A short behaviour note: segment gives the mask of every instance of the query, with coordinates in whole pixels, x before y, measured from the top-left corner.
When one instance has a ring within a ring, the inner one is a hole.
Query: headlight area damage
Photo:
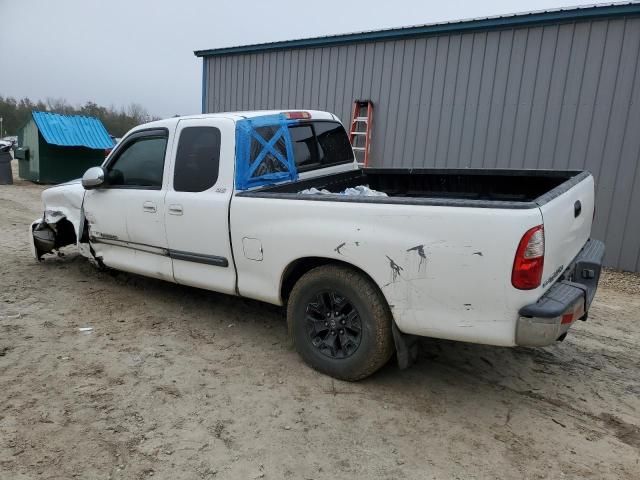
[[[45,254],[56,253],[64,246],[75,244],[83,256],[93,258],[89,246],[82,206],[84,192],[79,182],[70,182],[68,183],[53,187],[44,191],[42,197],[45,206],[45,210],[42,218],[38,219],[31,224],[29,232],[29,239],[33,256],[40,261]]]
[[[40,219],[32,224],[32,240],[36,259],[41,260],[44,254],[51,253],[65,246],[72,244],[77,244],[77,237],[75,229],[72,223],[58,212],[51,212],[57,217],[52,219],[45,213],[45,220]]]

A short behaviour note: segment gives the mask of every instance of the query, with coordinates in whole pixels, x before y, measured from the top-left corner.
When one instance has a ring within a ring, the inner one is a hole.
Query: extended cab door
[[[89,225],[90,243],[96,254],[109,267],[172,281],[172,265],[168,253],[164,214],[165,206],[163,184],[167,147],[170,137],[168,129],[161,128],[135,132],[123,140],[105,166],[106,174],[104,185],[86,192],[83,208]]]
[[[174,144],[174,158],[171,183],[166,194],[166,229],[170,255],[173,261],[174,280],[179,283],[226,293],[235,293],[236,275],[232,259],[229,230],[229,207],[233,186],[235,123],[230,119],[187,119],[179,121]]]

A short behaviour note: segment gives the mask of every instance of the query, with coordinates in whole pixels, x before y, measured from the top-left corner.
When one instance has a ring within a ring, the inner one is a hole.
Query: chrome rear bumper
[[[548,345],[559,339],[565,334],[576,319],[586,320],[588,310],[596,292],[600,276],[605,249],[603,242],[593,239],[589,239],[577,256],[563,274],[537,302],[525,306],[520,309],[516,329],[516,344],[522,346],[543,346]]]

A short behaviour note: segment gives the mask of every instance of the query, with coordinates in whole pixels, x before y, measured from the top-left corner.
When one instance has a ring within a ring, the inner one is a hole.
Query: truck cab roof
[[[244,119],[270,115],[275,115],[290,112],[298,112],[303,111],[310,115],[310,120],[332,120],[337,122],[341,121],[336,116],[328,112],[313,110],[301,110],[292,109],[288,110],[262,110],[240,111],[223,112],[181,116],[175,117],[149,122],[138,126],[131,130],[131,132],[143,129],[156,128],[169,128],[175,126],[179,121],[189,119],[205,119],[226,118],[236,121]]]

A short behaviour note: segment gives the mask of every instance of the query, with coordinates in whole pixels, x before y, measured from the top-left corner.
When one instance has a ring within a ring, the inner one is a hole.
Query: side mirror
[[[88,190],[99,187],[105,183],[105,172],[103,168],[99,166],[89,168],[84,174],[82,178],[82,184],[84,188]]]

